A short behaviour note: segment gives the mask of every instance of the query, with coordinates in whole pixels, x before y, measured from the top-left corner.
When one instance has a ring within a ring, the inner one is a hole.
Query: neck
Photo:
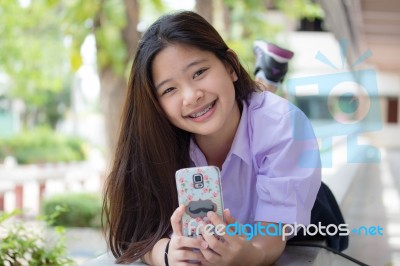
[[[222,128],[218,133],[211,135],[204,136],[196,135],[195,138],[197,144],[205,156],[208,164],[209,165],[218,166],[222,171],[222,166],[230,150],[238,127],[240,120],[241,115],[239,108],[236,108],[232,115],[232,119],[225,125]]]

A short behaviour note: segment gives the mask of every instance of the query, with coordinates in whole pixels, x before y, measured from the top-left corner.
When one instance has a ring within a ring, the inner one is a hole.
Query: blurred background
[[[376,235],[366,232],[351,235],[349,248],[344,252],[371,265],[400,265],[400,140],[399,112],[400,74],[400,2],[396,0],[314,0],[96,0],[0,0],[0,214],[0,259],[9,255],[26,257],[28,240],[20,237],[10,238],[11,227],[18,221],[30,236],[30,229],[43,224],[43,230],[33,232],[48,237],[60,234],[55,242],[43,240],[56,256],[69,258],[78,264],[106,252],[106,245],[100,229],[102,187],[108,171],[119,128],[119,117],[124,100],[130,67],[139,38],[150,24],[161,15],[174,10],[195,10],[216,27],[231,48],[235,50],[250,74],[254,71],[253,41],[261,39],[294,51],[295,55],[289,66],[289,72],[279,93],[301,108],[311,120],[319,142],[323,165],[323,179],[332,189],[351,228],[379,226],[383,227],[383,235]],[[51,227],[38,218],[44,215],[50,218]],[[65,248],[54,249],[58,240]],[[8,218],[17,209],[24,210]]]

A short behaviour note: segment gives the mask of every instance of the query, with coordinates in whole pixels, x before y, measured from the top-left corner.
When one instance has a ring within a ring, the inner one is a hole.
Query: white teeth
[[[199,117],[203,115],[209,111],[213,106],[213,103],[212,103],[208,106],[207,107],[207,108],[200,112],[193,114],[189,115],[190,117],[195,118]]]

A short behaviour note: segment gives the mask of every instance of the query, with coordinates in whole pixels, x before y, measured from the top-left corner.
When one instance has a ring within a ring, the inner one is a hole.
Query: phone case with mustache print
[[[185,206],[185,212],[182,219],[182,227],[183,235],[193,237],[197,236],[196,231],[198,225],[201,221],[205,224],[211,224],[207,217],[207,211],[213,211],[223,219],[223,206],[220,171],[216,166],[206,166],[204,167],[196,167],[180,169],[176,173],[176,182],[179,204]]]

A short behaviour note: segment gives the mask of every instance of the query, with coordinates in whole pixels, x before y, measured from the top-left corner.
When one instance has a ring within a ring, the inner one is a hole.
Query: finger
[[[204,266],[212,266],[216,264],[214,263],[212,263],[208,261],[205,259],[204,258],[201,262],[201,265]]]
[[[206,249],[208,248],[208,244],[205,240],[198,238],[199,239],[183,236],[174,236],[171,238],[170,247],[170,248],[175,249],[180,249],[184,248],[193,249]]]
[[[203,260],[201,261],[201,265],[208,266],[215,266],[219,255],[216,253],[210,248],[206,249],[200,250],[203,256]],[[198,238],[204,241],[205,241],[204,237],[201,235],[199,235]]]
[[[202,255],[204,259],[203,258],[202,265],[218,265],[217,263],[221,257],[220,255],[215,252],[211,249],[207,249],[205,250],[201,250]]]
[[[194,262],[198,262],[198,264],[203,260],[204,260],[203,254],[199,251],[187,250],[178,250],[170,254],[169,252],[168,256],[169,264],[172,265],[176,265],[178,261],[179,262],[187,262],[189,261]]]
[[[224,245],[221,240],[220,242],[214,234],[212,233],[214,232],[207,230],[205,226],[202,226],[200,229],[202,236],[204,239],[208,244],[209,248],[210,248],[219,255],[223,254],[223,251]]]
[[[216,228],[219,224],[221,224],[225,225],[225,234],[222,235],[224,240],[230,243],[231,241],[235,241],[234,238],[237,238],[237,235],[231,233],[234,229],[229,226],[230,228],[228,228],[228,227],[216,213],[211,211],[207,213],[208,220],[209,219]],[[227,230],[229,229],[229,233],[227,233]],[[233,219],[233,217],[231,216],[229,217]],[[232,223],[228,224],[231,225]],[[207,242],[210,244],[208,241]],[[234,223],[236,223],[235,221]]]
[[[224,222],[221,217],[214,212],[211,211],[207,213],[207,217],[215,227],[215,231],[214,232],[220,236],[226,237],[227,236],[226,231],[227,224],[225,223]],[[219,233],[220,232],[222,233],[222,235]],[[221,229],[223,229],[222,232],[221,231]]]
[[[207,214],[208,219],[211,221],[214,226],[218,225],[219,224],[225,224],[221,217],[214,212],[213,211],[209,211]]]
[[[232,216],[229,209],[225,209],[223,212],[224,217],[226,224],[232,224],[236,222],[236,219],[232,217]]]
[[[171,217],[171,224],[173,231],[175,235],[182,236],[182,217],[184,213],[185,208],[184,205],[181,205],[175,210]]]

